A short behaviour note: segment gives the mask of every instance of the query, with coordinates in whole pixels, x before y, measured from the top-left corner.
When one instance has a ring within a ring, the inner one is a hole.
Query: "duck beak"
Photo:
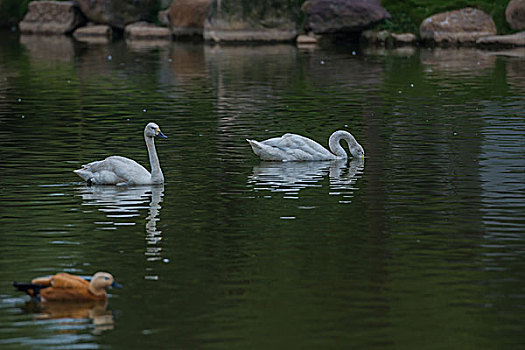
[[[112,288],[121,289],[122,287],[122,285],[114,281],[111,285],[110,287]]]
[[[168,137],[159,130],[161,129],[158,129],[157,132],[156,136],[162,138],[166,139]]]

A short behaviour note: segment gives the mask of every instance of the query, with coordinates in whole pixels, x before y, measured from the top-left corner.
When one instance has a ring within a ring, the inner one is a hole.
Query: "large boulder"
[[[64,2],[48,1],[34,1],[29,4],[27,13],[24,18],[19,24],[19,28],[22,33],[53,34],[63,34],[70,33],[85,22],[85,19],[73,2],[69,1]]]
[[[88,19],[92,22],[100,24],[106,24],[116,28],[123,29],[127,24],[143,20],[152,19],[156,8],[156,0],[75,0],[81,10]]]
[[[496,26],[490,15],[480,10],[473,8],[465,8],[463,9],[445,12],[434,15],[424,20],[420,26],[420,36],[423,41],[429,41],[438,44],[450,44],[475,43],[478,38],[485,36],[496,35]]]
[[[204,26],[212,0],[174,0],[169,8],[166,10],[159,12],[159,21],[170,28],[174,36],[191,36],[195,35],[202,36]]]
[[[305,30],[313,32],[317,34],[332,34],[337,33],[360,32],[385,19],[392,19],[387,10],[382,7],[379,0],[309,0],[303,4],[303,9],[305,13]]]
[[[270,0],[221,0],[212,2],[208,18],[205,23],[203,36],[205,40],[218,42],[223,41],[237,42],[258,41],[266,42],[273,41],[293,41],[297,35],[297,25],[300,15],[300,9],[296,1]]]
[[[525,0],[511,0],[508,5],[505,11],[505,16],[507,21],[512,29],[517,30],[525,30]]]

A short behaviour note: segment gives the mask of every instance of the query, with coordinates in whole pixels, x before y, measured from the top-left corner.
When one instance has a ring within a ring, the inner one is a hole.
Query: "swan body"
[[[78,301],[105,300],[107,296],[106,288],[111,286],[119,288],[121,286],[116,284],[112,275],[106,272],[98,272],[91,277],[85,277],[73,275],[66,273],[60,273],[50,276],[35,278],[29,283],[20,283],[14,282],[14,286],[20,291],[25,292],[33,298],[42,301]]]
[[[164,182],[164,178],[154,144],[154,137],[168,138],[160,130],[159,126],[152,122],[147,124],[144,130],[144,137],[148,151],[151,168],[151,173],[141,165],[131,159],[120,156],[111,156],[99,161],[95,161],[84,165],[79,169],[73,171],[85,180],[90,185],[140,185],[161,184]]]
[[[315,141],[300,135],[288,133],[282,136],[261,141],[247,139],[255,154],[259,156],[262,160],[273,161],[318,161],[347,159],[348,155],[339,142],[344,139],[348,144],[351,155],[356,158],[360,159],[364,159],[364,150],[361,146],[349,132],[341,130],[333,132],[329,139],[329,143],[330,151]]]

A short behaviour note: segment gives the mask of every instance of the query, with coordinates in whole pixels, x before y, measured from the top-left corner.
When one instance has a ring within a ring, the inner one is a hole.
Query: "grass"
[[[407,32],[418,33],[421,22],[428,17],[441,12],[459,9],[467,7],[473,7],[482,10],[491,15],[496,25],[499,34],[507,34],[512,32],[505,19],[505,10],[509,0],[382,0],[381,3],[389,12],[392,16],[392,20],[384,23],[379,27],[396,33]]]

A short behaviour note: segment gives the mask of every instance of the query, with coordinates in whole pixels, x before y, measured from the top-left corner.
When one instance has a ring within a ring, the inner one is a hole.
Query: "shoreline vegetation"
[[[431,16],[448,11],[472,8],[482,11],[490,16],[495,25],[495,35],[507,35],[520,32],[512,29],[506,19],[505,11],[511,0],[376,0],[392,17],[377,21],[370,29],[374,33],[387,33],[390,39],[401,33],[413,35],[406,43],[412,44],[420,43],[424,40],[420,33],[420,25]],[[242,18],[248,5],[251,10],[250,17],[244,20],[248,24],[258,20],[261,24],[266,21],[266,12],[272,12],[272,21],[281,18],[288,27],[295,25],[296,29],[291,31],[288,37],[305,36],[301,34],[308,34],[312,37],[320,37],[309,32],[305,26],[306,0],[285,0],[279,1],[255,0],[222,0],[223,8],[226,3],[229,12],[224,11],[218,15],[225,15],[231,18]],[[18,26],[28,11],[28,6],[31,0],[0,0],[0,28],[10,28],[14,31],[20,30]],[[169,13],[172,1],[166,0],[151,0],[150,13],[143,17],[158,26],[166,26],[175,34],[174,25],[162,20],[161,12]],[[222,21],[218,26],[217,33],[225,32],[238,23],[226,23]],[[385,41],[377,40],[377,35],[371,40],[364,40],[373,43],[385,45]],[[212,10],[216,11],[218,1],[208,0]],[[216,17],[209,16],[211,22],[216,21]],[[121,31],[124,29],[113,27],[113,31]],[[204,39],[209,41],[209,37],[204,33]],[[180,4],[183,0],[172,0]],[[316,39],[312,39],[313,44],[318,41]],[[60,2],[65,0],[56,0]],[[207,0],[198,0],[202,2]]]

